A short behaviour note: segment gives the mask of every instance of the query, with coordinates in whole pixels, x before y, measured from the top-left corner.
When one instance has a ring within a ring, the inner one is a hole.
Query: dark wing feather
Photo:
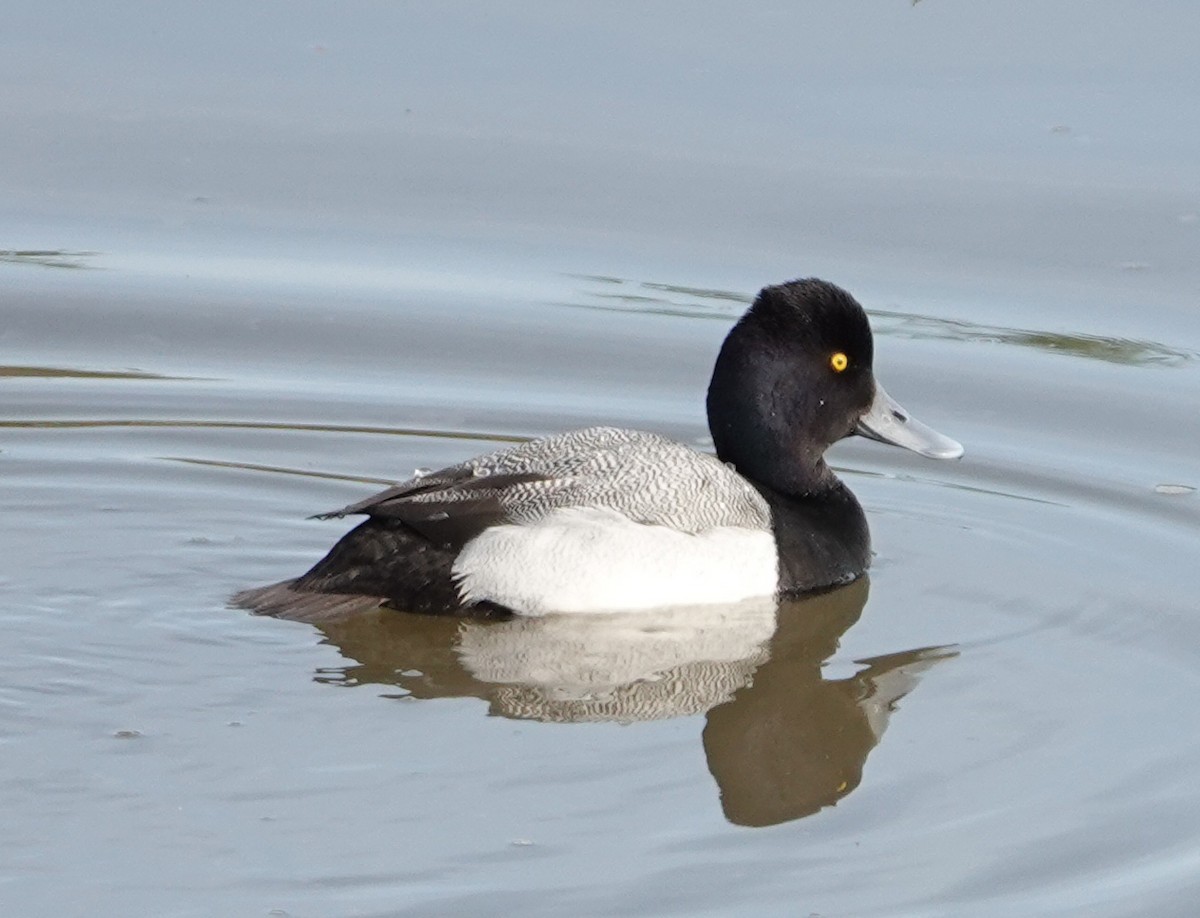
[[[505,489],[552,480],[541,473],[524,472],[475,475],[469,468],[453,467],[388,489],[338,511],[317,516],[322,519],[341,517],[352,514],[365,514],[372,518],[400,521],[436,545],[457,550],[490,526],[510,520],[509,512],[500,499]]]
[[[461,465],[451,467],[400,483],[340,509],[314,515],[309,518],[324,520],[340,518],[350,515],[363,514],[372,515],[375,509],[394,500],[402,500],[416,495],[444,489],[451,489],[456,485],[476,478],[469,466]]]

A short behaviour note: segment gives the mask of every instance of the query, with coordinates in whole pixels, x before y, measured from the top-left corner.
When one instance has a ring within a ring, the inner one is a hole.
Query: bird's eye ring
[[[842,352],[835,352],[830,359],[830,366],[835,372],[840,373],[846,370],[848,366],[848,358],[846,354]]]

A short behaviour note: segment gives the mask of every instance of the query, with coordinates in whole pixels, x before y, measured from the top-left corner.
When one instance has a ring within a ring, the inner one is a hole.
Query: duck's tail
[[[336,620],[377,608],[384,602],[383,598],[358,595],[314,592],[296,588],[297,579],[293,579],[261,587],[244,590],[234,594],[229,600],[230,606],[247,610],[255,614],[265,615],[302,622],[317,623]]]

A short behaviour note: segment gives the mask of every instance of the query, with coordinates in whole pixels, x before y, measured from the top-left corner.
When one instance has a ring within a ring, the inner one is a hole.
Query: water
[[[1200,531],[1197,122],[1191,117],[1196,13],[1188,3],[1139,10],[1094,3],[1085,22],[1066,3],[955,10],[929,2],[872,7],[688,11],[664,6],[610,20],[580,8],[508,14],[481,7],[236,10],[9,11],[0,62],[0,291],[0,504],[5,518],[0,604],[7,648],[0,684],[0,902],[10,914],[379,916],[449,914],[1189,915],[1200,889],[1200,745],[1189,719],[1200,698],[1194,564]],[[859,439],[837,445],[830,457],[867,509],[877,556],[868,582],[778,609],[753,604],[686,618],[474,625],[380,614],[322,627],[252,617],[224,605],[232,591],[302,572],[347,526],[304,518],[352,502],[387,482],[531,436],[598,422],[653,429],[704,447],[703,392],[719,340],[760,284],[811,272],[847,285],[873,313],[879,379],[912,413],[967,445],[963,461],[939,464]]]

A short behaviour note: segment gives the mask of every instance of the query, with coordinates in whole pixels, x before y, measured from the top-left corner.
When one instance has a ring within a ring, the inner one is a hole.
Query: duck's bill
[[[890,397],[882,387],[876,384],[875,397],[867,412],[860,418],[856,430],[859,435],[908,449],[926,457],[938,459],[954,459],[962,456],[965,450],[960,443],[941,434],[912,417],[909,413]]]

